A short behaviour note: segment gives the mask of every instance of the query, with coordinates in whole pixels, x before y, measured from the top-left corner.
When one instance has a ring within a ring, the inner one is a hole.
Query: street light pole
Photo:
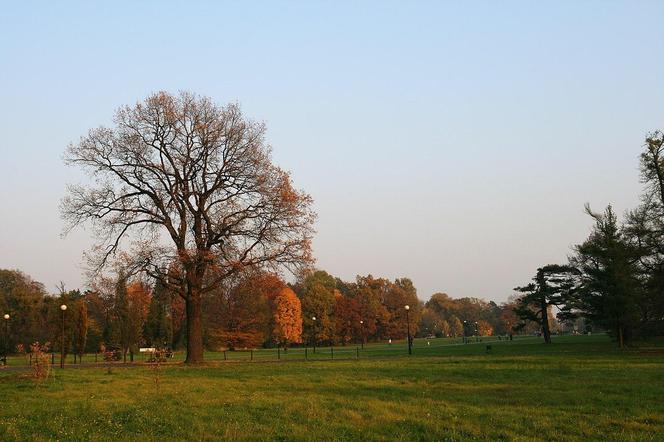
[[[475,322],[475,332],[476,342],[480,341],[479,340],[478,326],[478,322],[476,320]]]
[[[409,313],[410,307],[409,305],[405,305],[406,314],[407,318],[407,325],[408,345],[408,351],[409,355],[412,355],[412,342],[410,330]]]
[[[316,321],[317,319],[314,315],[312,318],[313,324],[312,328],[313,340],[313,351],[315,354],[316,350]]]
[[[67,306],[63,303],[60,307],[60,308],[62,312],[62,326],[61,347],[61,355],[60,368],[64,370],[65,344],[65,313],[67,309]]]
[[[9,345],[9,338],[8,327],[10,316],[9,314],[4,314],[5,324],[5,343],[4,348],[5,346],[3,358],[4,365],[7,365],[7,359],[9,351],[10,346]]]
[[[364,321],[362,320],[360,320],[361,332],[361,348],[364,349],[365,334],[364,329]]]
[[[464,344],[468,343],[467,342],[467,322],[465,319],[463,322],[463,336]]]

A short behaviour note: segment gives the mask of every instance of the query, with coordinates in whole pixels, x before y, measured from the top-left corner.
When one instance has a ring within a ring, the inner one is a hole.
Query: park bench
[[[146,353],[147,355],[146,361],[150,363],[157,362],[164,362],[168,359],[173,358],[173,351],[169,349],[163,350],[159,350],[156,348],[149,347],[151,348],[140,348],[139,351],[141,353]]]

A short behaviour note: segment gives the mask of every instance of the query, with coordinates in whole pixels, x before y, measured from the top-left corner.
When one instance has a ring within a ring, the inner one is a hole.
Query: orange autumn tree
[[[494,330],[492,326],[488,321],[484,320],[479,320],[477,325],[478,327],[478,331],[480,336],[492,336]]]
[[[274,274],[258,272],[248,272],[226,287],[219,287],[218,293],[212,292],[204,299],[205,311],[207,345],[212,348],[221,349],[257,348],[263,345],[272,329],[271,323],[272,317],[271,299],[285,286],[284,282]]]
[[[279,345],[287,347],[289,343],[302,343],[302,312],[301,303],[294,291],[287,287],[283,287],[273,299],[273,318],[274,322],[273,337],[274,341]]]
[[[357,299],[342,295],[340,291],[335,290],[335,308],[334,312],[335,320],[335,341],[343,345],[363,339],[363,319],[360,305]]]

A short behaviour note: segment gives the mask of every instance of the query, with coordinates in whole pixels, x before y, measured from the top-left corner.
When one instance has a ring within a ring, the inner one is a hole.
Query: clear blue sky
[[[572,244],[584,240],[591,224],[582,207],[587,201],[598,209],[611,202],[620,212],[637,205],[640,189],[637,158],[646,131],[664,127],[664,2],[571,1],[567,2],[277,2],[107,2],[103,7],[85,2],[6,2],[0,13],[0,268],[21,268],[52,290],[61,279],[71,288],[82,286],[81,254],[91,243],[84,230],[62,239],[58,207],[67,182],[78,182],[80,174],[62,165],[62,150],[92,127],[108,123],[117,106],[134,103],[153,91],[186,89],[210,96],[218,102],[239,101],[248,116],[267,123],[276,162],[292,172],[296,184],[313,195],[319,217],[315,249],[319,267],[348,280],[359,274],[412,278],[424,300],[437,291],[504,301],[514,286],[526,283],[539,265],[564,261]]]

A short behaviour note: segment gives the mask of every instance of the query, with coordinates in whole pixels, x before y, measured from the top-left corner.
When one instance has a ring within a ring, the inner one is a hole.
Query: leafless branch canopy
[[[296,267],[311,261],[310,244],[315,216],[310,196],[293,188],[289,174],[272,163],[263,125],[246,120],[237,105],[218,107],[207,98],[188,93],[180,93],[175,96],[161,91],[132,107],[126,106],[117,111],[112,128],[98,127],[68,147],[64,158],[67,164],[81,167],[91,174],[93,185],[70,185],[60,208],[68,223],[67,230],[84,223],[91,223],[100,240],[97,250],[95,268],[100,269],[125,246],[134,265],[162,277],[167,268],[171,282],[177,279],[186,297],[186,288],[193,284],[203,291],[202,280],[209,286],[247,266],[277,266]]]

